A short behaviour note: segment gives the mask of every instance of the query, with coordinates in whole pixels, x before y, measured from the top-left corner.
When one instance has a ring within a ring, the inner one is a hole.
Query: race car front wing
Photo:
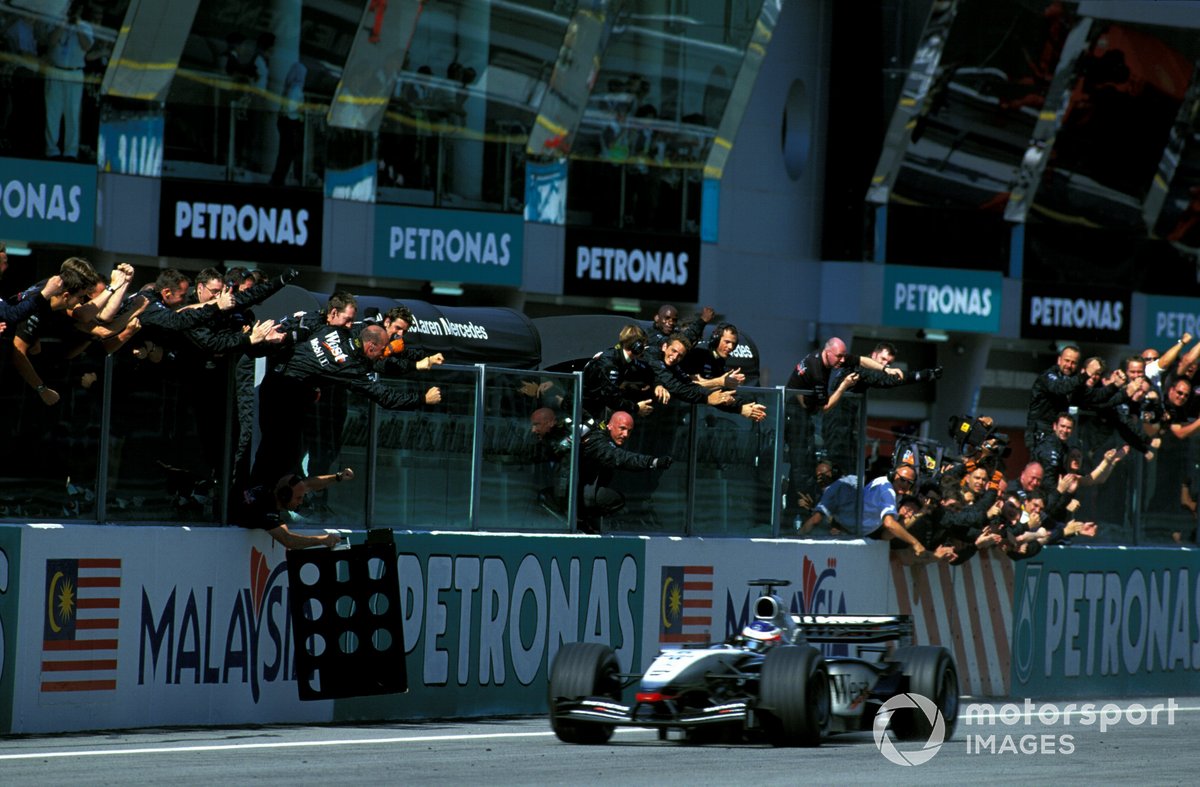
[[[680,708],[672,699],[666,698],[650,701],[639,701],[632,705],[625,705],[601,698],[585,698],[581,700],[557,700],[555,715],[574,721],[653,728],[674,727],[692,727],[739,722],[745,723],[752,717],[745,701],[730,702],[699,708]]]

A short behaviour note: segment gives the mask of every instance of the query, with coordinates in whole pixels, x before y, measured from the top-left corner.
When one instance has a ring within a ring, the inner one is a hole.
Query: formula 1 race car
[[[911,639],[912,627],[908,616],[790,615],[772,589],[790,584],[787,580],[762,579],[748,583],[765,589],[754,605],[754,618],[739,635],[704,647],[662,650],[644,674],[620,674],[614,650],[599,643],[567,643],[558,652],[550,671],[548,696],[551,727],[560,741],[599,745],[609,740],[616,726],[656,728],[664,741],[674,729],[693,742],[714,739],[765,739],[775,746],[816,746],[829,733],[871,729],[879,706],[894,695],[913,692],[934,701],[942,717],[929,718],[917,707],[894,710],[889,726],[900,739],[926,739],[939,721],[944,725],[946,739],[952,734],[959,701],[957,674],[952,656],[942,647],[896,647]],[[824,657],[813,644],[844,643],[855,656]],[[623,704],[622,692],[639,682],[632,705]]]

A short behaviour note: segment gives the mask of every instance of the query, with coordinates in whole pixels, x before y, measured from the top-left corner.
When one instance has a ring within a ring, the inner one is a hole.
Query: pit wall
[[[745,584],[749,578],[787,579],[791,584],[779,591],[793,612],[913,613],[919,642],[947,645],[963,672],[963,692],[1005,694],[1009,664],[1007,644],[1016,619],[1013,693],[1036,696],[1072,690],[1114,693],[1200,693],[1198,554],[1179,550],[1049,550],[1025,567],[986,559],[960,568],[890,564],[887,546],[877,543],[396,532],[408,694],[302,703],[297,697],[285,553],[263,533],[237,529],[28,525],[0,527],[0,732],[24,733],[176,725],[393,720],[544,712],[546,670],[563,641],[599,641],[614,646],[623,669],[642,671],[660,648],[726,638],[747,623],[756,591]],[[1143,658],[1119,674],[1100,673],[1113,646],[1130,620]],[[1096,610],[1120,612],[1120,621],[1099,624],[1091,641],[1086,613],[1096,592],[1093,575],[1101,578]],[[1165,650],[1173,670],[1165,676],[1159,665]],[[1138,612],[1147,608],[1144,638]],[[1097,653],[1088,676],[1089,646]],[[1016,587],[1018,607],[1009,606]]]

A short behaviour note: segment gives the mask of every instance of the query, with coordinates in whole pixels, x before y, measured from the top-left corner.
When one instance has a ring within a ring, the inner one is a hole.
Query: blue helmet
[[[746,645],[749,649],[760,652],[768,648],[781,643],[783,632],[779,627],[769,621],[763,620],[755,620],[743,629],[742,635]]]

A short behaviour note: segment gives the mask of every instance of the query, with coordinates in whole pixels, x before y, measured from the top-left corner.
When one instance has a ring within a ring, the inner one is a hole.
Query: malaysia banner
[[[713,604],[713,566],[661,566],[659,644],[708,643],[711,639]]]
[[[41,669],[41,692],[111,691],[116,689],[121,571],[121,559],[82,558],[78,559],[50,559],[46,561],[44,630]]]

